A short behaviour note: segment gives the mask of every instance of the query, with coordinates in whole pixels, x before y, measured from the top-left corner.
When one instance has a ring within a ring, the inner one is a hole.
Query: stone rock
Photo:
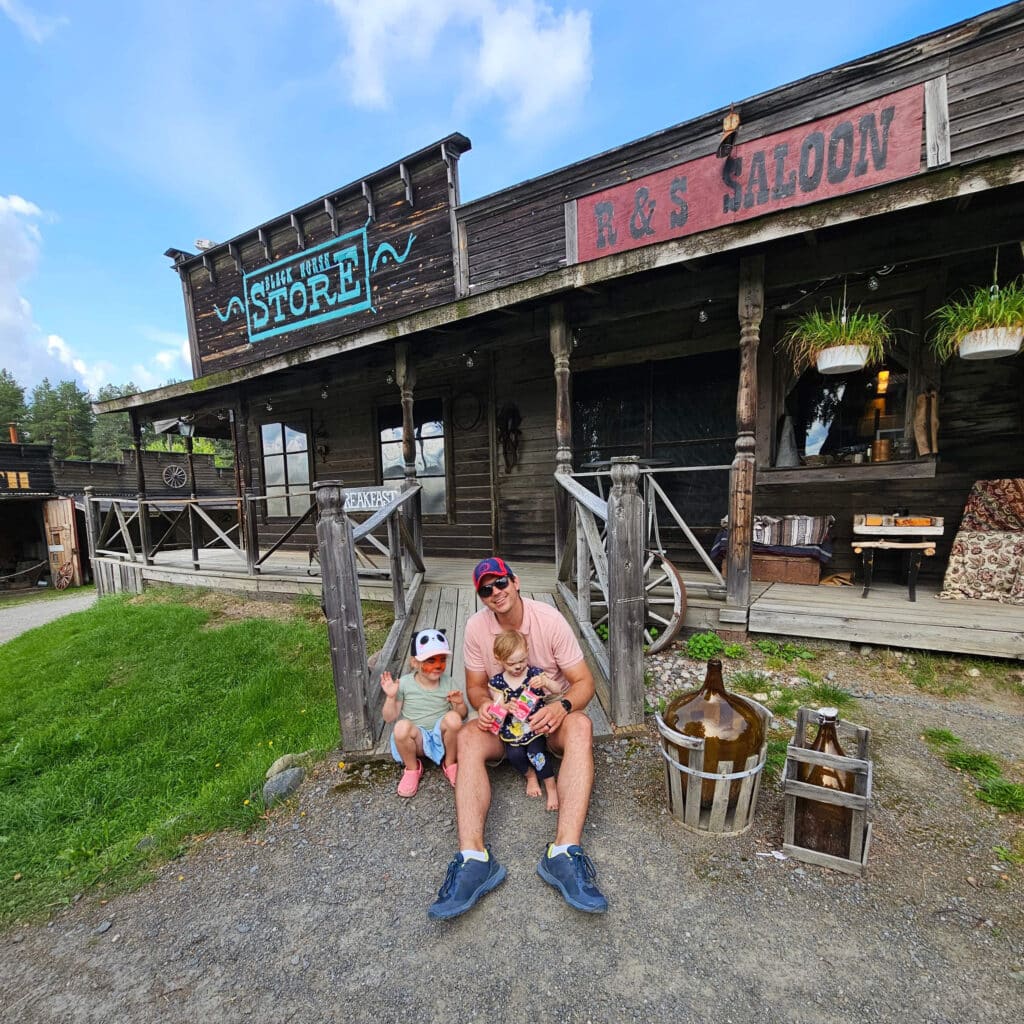
[[[266,782],[263,788],[263,798],[265,806],[270,807],[275,803],[292,795],[300,786],[305,776],[305,770],[301,767],[290,767],[276,774]]]
[[[309,750],[298,754],[285,754],[278,758],[270,767],[267,771],[265,778],[269,780],[275,776],[285,771],[294,767],[306,764],[313,755],[313,751]]]
[[[98,934],[103,934],[109,930],[112,926],[112,921],[108,919],[104,921],[93,930],[93,934],[100,935]]]

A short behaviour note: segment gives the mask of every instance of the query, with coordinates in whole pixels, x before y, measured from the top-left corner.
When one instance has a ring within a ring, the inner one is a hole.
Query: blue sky
[[[222,241],[458,130],[471,138],[474,147],[459,162],[463,200],[473,199],[728,104],[998,6],[969,0],[874,0],[824,5],[821,0],[621,3],[610,0],[273,0],[0,0],[0,87],[6,103],[0,142],[0,363],[29,389],[42,379],[75,379],[87,389],[132,381],[146,389],[191,376],[180,285],[163,253],[169,246],[193,250],[196,238]]]

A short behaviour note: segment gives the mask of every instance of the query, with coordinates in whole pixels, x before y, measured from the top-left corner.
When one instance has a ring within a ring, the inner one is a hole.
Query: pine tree
[[[122,451],[132,448],[132,439],[130,415],[126,412],[104,414],[97,417],[92,435],[92,457],[95,461],[118,462],[122,460]],[[97,403],[137,394],[141,391],[133,382],[122,385],[107,384],[100,388],[96,397]],[[150,423],[144,420],[140,425],[143,449],[147,448],[155,436]]]
[[[33,389],[28,418],[31,439],[36,443],[52,442],[54,456],[58,458],[85,460],[90,457],[91,439],[94,423],[94,417],[91,410],[89,393],[80,389],[75,381],[61,381],[54,388],[45,377],[42,382]]]
[[[14,423],[18,429],[19,434],[24,431],[27,417],[27,412],[24,399],[24,389],[6,368],[0,370],[0,429],[4,430],[0,437],[0,441],[7,441],[9,436],[7,430],[7,424]]]

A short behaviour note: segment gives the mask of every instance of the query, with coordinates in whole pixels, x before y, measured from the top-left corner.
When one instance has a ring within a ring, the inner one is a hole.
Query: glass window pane
[[[402,429],[399,425],[398,427],[387,427],[380,430],[380,438],[382,442],[400,442],[402,439]]]
[[[444,438],[433,438],[418,442],[416,446],[417,459],[416,459],[417,475],[436,476],[443,476],[445,471],[444,456]]]
[[[313,500],[311,495],[299,494],[301,495],[290,497],[289,502],[291,515],[295,517],[301,516],[310,506]]]
[[[283,451],[283,444],[282,425],[279,423],[270,423],[262,425],[261,429],[263,450],[264,454],[271,454],[278,453]]]
[[[285,425],[284,431],[285,435],[286,451],[293,452],[306,451],[308,447],[306,432],[291,425]]]
[[[293,490],[307,489],[309,482],[309,465],[307,453],[303,452],[299,454],[288,454],[287,459],[288,487]]]
[[[431,421],[423,424],[419,427],[419,436],[424,438],[431,437],[438,437],[443,436],[444,430],[442,421]]]
[[[285,488],[281,486],[267,487],[267,515],[271,517],[283,517],[288,515],[288,503],[286,497],[273,497],[273,495],[285,495]]]
[[[268,494],[272,485],[282,485],[286,482],[285,473],[285,457],[282,455],[274,455],[264,459],[264,467],[265,483]]]
[[[443,476],[431,477],[419,478],[422,488],[422,511],[424,515],[446,515],[445,490],[445,480]]]
[[[400,443],[389,443],[382,445],[382,462],[384,479],[400,478],[404,476],[404,464],[402,452],[402,447]]]

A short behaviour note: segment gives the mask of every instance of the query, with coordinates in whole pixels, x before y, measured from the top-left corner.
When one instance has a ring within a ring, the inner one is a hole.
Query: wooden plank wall
[[[14,444],[2,443],[0,447],[0,495],[7,497],[17,497],[26,490],[35,493],[46,494],[54,492],[54,475],[49,456],[50,450],[49,445],[18,443]],[[27,486],[23,475],[28,474]]]
[[[947,74],[952,166],[1024,149],[1024,121],[1018,115],[1024,93],[1024,61],[1019,60],[1024,44],[1024,4],[1016,3],[973,20],[971,27],[955,33],[936,33],[738,103],[742,118],[741,141],[752,140],[898,90]],[[463,206],[456,212],[469,246],[469,284],[475,292],[541,275],[566,264],[564,202],[707,154],[717,146],[724,111],[717,111]]]
[[[521,437],[518,464],[507,472],[499,445],[495,455],[497,474],[498,551],[509,559],[554,560],[555,393],[553,362],[546,338],[505,345],[495,356],[494,406],[498,411],[507,403],[515,403],[521,416]]]
[[[253,486],[262,494],[260,424],[294,417],[302,421],[310,419],[317,443],[327,444],[327,457],[315,456],[314,479],[340,479],[349,487],[374,486],[380,484],[376,408],[400,403],[400,394],[395,384],[387,385],[386,376],[393,363],[389,353],[377,350],[368,357],[334,364],[320,379],[272,393],[273,411],[265,411],[266,395],[254,390],[250,393],[249,447],[252,454]],[[455,504],[448,520],[425,516],[423,530],[425,554],[441,557],[483,557],[491,549],[490,426],[489,375],[487,358],[476,357],[472,370],[466,367],[461,344],[456,351],[438,352],[424,343],[422,351],[413,350],[417,368],[416,399],[441,397],[445,404],[448,433],[445,457],[453,461],[448,483]],[[480,413],[475,423],[463,419],[464,428],[453,424],[452,401],[468,395],[478,399]],[[273,520],[260,525],[260,545],[264,550],[286,531],[289,521]],[[300,549],[316,543],[313,525],[303,525],[287,546]],[[328,399],[321,399],[322,382],[328,383]]]
[[[53,464],[56,492],[62,494],[83,494],[85,486],[93,486],[96,495],[135,497],[137,490],[134,451],[123,452],[124,462],[108,463],[55,460]],[[181,488],[170,488],[164,483],[162,473],[168,465],[178,465],[187,471],[187,458],[184,452],[158,452],[146,451],[142,453],[147,496],[151,498],[180,498],[189,496],[188,486]],[[235,497],[234,469],[219,469],[214,466],[214,456],[195,454],[193,459],[199,496],[218,496]]]

